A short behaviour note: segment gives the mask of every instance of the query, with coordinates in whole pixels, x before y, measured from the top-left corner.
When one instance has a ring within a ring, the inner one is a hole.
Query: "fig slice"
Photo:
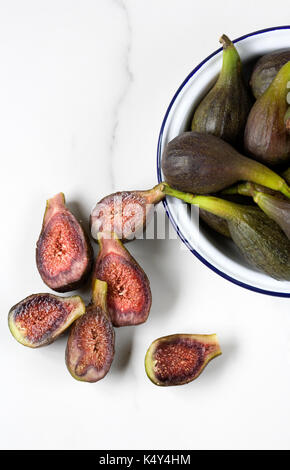
[[[64,298],[48,293],[40,293],[29,296],[11,308],[8,315],[8,322],[11,333],[18,342],[28,347],[35,348],[50,344],[68,328],[74,321],[85,313],[85,306],[80,296],[75,296]]]
[[[92,382],[96,382],[103,378],[109,370],[114,357],[115,345],[115,336],[112,324],[108,317],[106,297],[107,297],[107,283],[96,279],[93,285],[93,295],[92,302],[86,309],[86,313],[74,323],[69,335],[66,350],[66,364],[69,371],[72,376],[79,381]]]
[[[155,384],[159,386],[169,386],[186,384],[192,381],[198,377],[210,360],[222,354],[216,334],[209,335],[187,334],[175,334],[157,339],[151,344],[146,354],[145,361],[145,370],[150,380]]]
[[[41,233],[37,242],[36,255],[36,261],[38,270],[45,284],[57,292],[67,292],[79,288],[86,280],[91,270],[93,258],[93,252],[89,241],[83,229],[75,217],[65,206],[65,198],[63,193],[59,193],[47,201]]]
[[[100,249],[95,265],[93,277],[107,282],[108,286],[108,294],[107,298],[109,315],[114,326],[119,327],[123,326],[138,325],[145,322],[147,320],[151,306],[152,299],[149,280],[143,270],[127,250],[115,234],[99,233],[98,237]]]
[[[90,221],[91,235],[97,241],[99,232],[103,232],[116,233],[117,237],[123,242],[135,239],[144,229],[152,217],[154,210],[154,205],[158,204],[164,197],[164,193],[160,189],[160,184],[149,190],[139,191],[124,191],[111,194],[105,197],[99,201],[91,212]]]

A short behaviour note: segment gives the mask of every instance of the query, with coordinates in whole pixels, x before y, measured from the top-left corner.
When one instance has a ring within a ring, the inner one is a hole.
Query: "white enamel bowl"
[[[172,198],[167,198],[164,205],[170,221],[181,239],[196,257],[211,269],[226,279],[245,288],[258,292],[274,296],[290,297],[290,282],[276,280],[262,273],[255,270],[247,264],[232,242],[208,229],[203,226],[199,226],[197,218],[192,218],[186,206],[179,200]],[[162,181],[161,158],[164,148],[168,142],[185,130],[188,126],[193,110],[200,100],[215,81],[221,68],[222,58],[222,48],[212,54],[196,67],[188,76],[181,85],[174,96],[168,108],[163,121],[158,142],[157,162],[158,182]],[[256,61],[260,56],[273,51],[285,48],[290,48],[290,26],[283,26],[260,31],[248,34],[234,41],[246,69]]]

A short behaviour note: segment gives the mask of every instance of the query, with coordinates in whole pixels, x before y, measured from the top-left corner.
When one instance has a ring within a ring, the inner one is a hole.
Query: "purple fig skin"
[[[109,315],[114,326],[118,327],[125,326],[132,326],[144,323],[147,319],[151,308],[152,298],[149,280],[143,270],[118,239],[115,234],[99,233],[99,240],[100,250],[95,265],[93,275],[93,279],[98,279],[107,282],[108,286],[108,294],[107,299]]]
[[[285,116],[288,106],[286,98],[289,91],[286,86],[290,80],[290,62],[287,62],[280,70],[274,80],[266,91],[256,102],[251,110],[246,126],[244,142],[246,152],[255,159],[269,166],[273,166],[290,161],[290,137],[287,131],[285,123]]]
[[[46,211],[45,211],[41,233],[37,242],[36,255],[36,262],[38,270],[45,284],[57,292],[66,292],[74,290],[80,287],[87,279],[92,269],[93,257],[93,251],[88,238],[83,229],[75,217],[66,207],[63,193],[59,193],[47,201]]]
[[[158,185],[150,190],[138,191],[127,191],[117,192],[109,195],[100,200],[92,211],[90,217],[90,228],[93,239],[97,241],[99,232],[114,232],[123,243],[134,239],[143,231],[153,215],[154,205],[158,204],[165,196]]]
[[[251,77],[250,84],[253,94],[257,100],[266,91],[276,76],[279,71],[290,59],[290,49],[285,50],[277,51],[276,52],[265,55],[259,59],[255,66]]]
[[[253,197],[255,201],[264,212],[279,225],[290,241],[290,204],[289,200],[282,199],[265,193],[255,191],[254,195]]]

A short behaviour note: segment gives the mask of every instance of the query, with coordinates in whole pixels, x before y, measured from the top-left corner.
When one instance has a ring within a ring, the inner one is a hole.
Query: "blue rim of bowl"
[[[271,291],[266,290],[255,287],[242,282],[226,274],[218,269],[199,254],[190,244],[176,223],[171,213],[166,199],[163,202],[166,213],[177,234],[181,240],[187,247],[200,261],[214,272],[229,281],[241,287],[259,293],[272,296],[288,298],[290,297],[290,293],[287,293]],[[161,148],[164,129],[171,109],[177,97],[194,74],[206,63],[213,57],[222,51],[222,47],[210,54],[210,55],[195,67],[185,79],[175,93],[166,111],[161,127],[158,140],[157,153],[157,175],[159,184],[162,180],[161,169]],[[290,30],[290,25],[284,25],[260,30],[244,35],[234,40],[233,42],[237,43],[249,37],[279,30]]]

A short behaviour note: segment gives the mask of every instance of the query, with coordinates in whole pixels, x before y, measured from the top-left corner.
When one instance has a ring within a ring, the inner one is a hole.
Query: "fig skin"
[[[38,270],[45,284],[49,287],[57,292],[66,292],[74,290],[82,286],[87,279],[91,271],[93,262],[93,251],[89,240],[82,227],[72,213],[66,208],[64,194],[60,193],[47,201],[41,232],[37,242],[36,255],[36,262]]]
[[[111,322],[108,316],[106,299],[107,295],[107,283],[95,279],[93,287],[93,295],[91,304],[86,309],[86,313],[76,321],[70,331],[65,354],[65,359],[68,370],[74,379],[79,381],[93,383],[97,382],[106,376],[111,366],[114,357],[115,349],[115,333]]]
[[[275,78],[269,87],[265,92],[254,104],[249,115],[245,131],[244,144],[246,152],[255,159],[267,165],[272,166],[288,162],[290,161],[290,135],[288,134],[285,122],[285,116],[288,108],[287,99],[287,95],[289,92],[287,85],[290,80],[290,62],[287,62],[280,70]]]
[[[282,175],[286,182],[290,185],[290,168],[289,168],[282,174],[284,175]]]
[[[148,377],[155,385],[162,386],[170,386],[187,384],[197,378],[212,359],[222,354],[216,335],[175,334],[157,339],[152,343],[147,351],[145,358],[145,369]]]
[[[36,348],[50,344],[62,334],[74,321],[85,313],[85,306],[83,301],[80,296],[75,296],[63,298],[50,293],[31,294],[11,308],[8,315],[8,322],[9,328],[12,334],[17,341],[25,346],[32,348]]]
[[[272,220],[257,207],[241,205],[218,198],[210,196],[196,196],[173,189],[164,183],[164,189],[165,194],[172,196],[199,207],[227,220],[231,237],[239,249],[241,253],[251,265],[272,277],[279,280],[290,280],[290,241],[276,222]]]
[[[242,155],[234,149],[231,145],[212,135],[195,132],[185,132],[171,140],[167,145],[162,157],[162,169],[167,183],[172,187],[181,191],[189,192],[199,194],[207,194],[216,193],[242,180],[249,181],[263,185],[277,191],[281,191],[285,196],[290,197],[290,189],[284,180],[278,175],[262,164]]]
[[[229,230],[227,221],[211,213],[201,209],[199,211],[199,215],[202,220],[212,229],[222,235],[228,238],[232,238]]]
[[[242,76],[242,64],[238,53],[234,45],[226,35],[223,35],[220,40],[223,46],[223,65],[218,79],[214,86],[203,99],[195,111],[191,126],[192,131],[195,131],[212,134],[236,146],[241,146],[248,115],[252,106],[252,102]]]
[[[108,283],[108,294],[107,299],[109,316],[112,322],[115,327],[140,325],[146,321],[151,308],[152,298],[149,280],[146,274],[137,262],[114,233],[110,234],[103,232],[98,235],[100,249],[96,260],[93,275],[93,279],[99,279]]]
[[[277,74],[280,70],[290,59],[290,48],[285,50],[277,51],[263,56],[259,59],[254,68],[250,81],[250,85],[254,96],[257,100],[265,92],[273,81]]]
[[[70,331],[67,343],[65,355],[66,366],[73,378],[82,382],[88,382],[93,383],[97,382],[105,377],[110,369],[115,353],[115,333],[111,322],[108,316],[107,305],[107,283],[96,279],[93,285],[92,303],[86,309],[86,313],[76,321]]]
[[[164,197],[164,195],[158,185],[149,190],[139,191],[123,191],[114,193],[107,196],[100,200],[92,211],[90,217],[90,228],[93,239],[97,241],[99,232],[112,232],[116,233],[117,237],[123,242],[134,240],[145,228],[152,216],[154,211],[154,205],[158,204]]]

